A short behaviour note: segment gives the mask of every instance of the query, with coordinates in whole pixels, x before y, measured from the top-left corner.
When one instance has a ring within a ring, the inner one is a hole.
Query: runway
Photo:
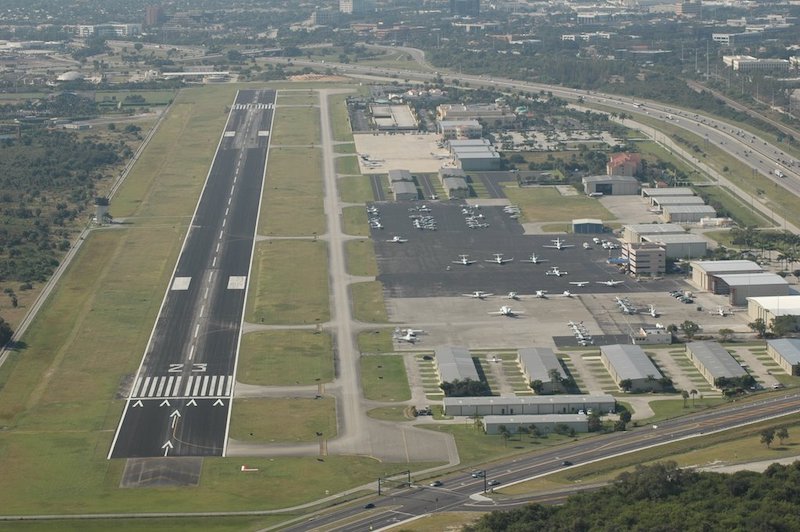
[[[140,366],[133,383],[108,456],[114,458],[172,456],[224,456],[234,385],[237,356],[254,240],[266,166],[276,93],[271,90],[244,90],[237,93],[180,254]]]

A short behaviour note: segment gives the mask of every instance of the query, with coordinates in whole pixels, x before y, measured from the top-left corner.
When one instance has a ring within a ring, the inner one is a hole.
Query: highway
[[[800,412],[800,394],[792,394],[751,403],[740,404],[732,403],[727,407],[710,410],[621,433],[614,433],[593,437],[562,445],[534,455],[521,456],[491,464],[486,470],[486,482],[499,481],[498,489],[513,483],[545,475],[564,468],[562,461],[570,461],[577,467],[591,462],[703,435],[794,413]],[[353,531],[379,530],[421,515],[444,511],[488,511],[516,506],[524,503],[518,500],[497,503],[483,495],[484,478],[473,478],[467,470],[441,477],[442,487],[418,486],[391,491],[386,495],[370,500],[375,507],[366,510],[362,505],[346,507],[327,514],[316,515],[295,524],[285,530]]]
[[[263,185],[276,93],[272,90],[244,90],[237,93],[177,262],[139,368],[133,381],[108,457],[115,458],[171,456],[224,456],[233,393],[238,349],[256,228]]]

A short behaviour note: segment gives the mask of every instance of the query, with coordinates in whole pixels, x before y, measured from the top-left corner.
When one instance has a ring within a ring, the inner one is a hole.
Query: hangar
[[[558,358],[550,348],[531,347],[519,349],[517,360],[520,368],[528,383],[532,383],[538,380],[541,384],[541,390],[536,392],[540,394],[549,394],[563,390],[563,385],[561,381],[568,378]],[[554,381],[553,376],[554,371],[558,376],[558,379]]]
[[[651,205],[653,198],[668,196],[694,196],[695,194],[691,188],[687,187],[671,187],[657,188],[645,187],[641,189],[641,197],[651,198]]]
[[[715,288],[719,275],[742,274],[751,274],[764,272],[761,266],[752,261],[746,260],[714,260],[710,261],[694,261],[689,264],[692,270],[691,280],[694,285],[703,290],[716,293]]]
[[[582,411],[587,412],[591,410],[600,414],[616,412],[616,401],[613,396],[605,394],[598,395],[563,395],[539,396],[499,397],[495,396],[485,397],[444,397],[443,402],[444,413],[448,416],[524,415],[574,414]]]
[[[641,242],[643,237],[647,235],[661,235],[686,234],[686,229],[677,224],[646,223],[640,224],[631,224],[623,226],[623,239],[628,242],[636,243]]]
[[[621,382],[630,381],[630,391],[638,392],[660,390],[662,386],[661,380],[663,376],[643,350],[637,345],[614,344],[614,345],[601,346],[601,361],[618,386],[622,389]]]
[[[604,227],[601,219],[583,218],[581,219],[572,219],[572,225],[573,233],[578,234],[595,234],[604,232]]]
[[[500,427],[503,426],[508,430],[510,434],[515,434],[519,432],[519,428],[528,429],[532,424],[538,430],[544,433],[553,432],[558,425],[563,425],[577,432],[588,432],[588,417],[584,414],[564,414],[560,415],[522,415],[510,417],[508,416],[486,416],[481,421],[484,427],[486,434],[495,435],[500,433]]]
[[[672,259],[681,258],[695,259],[704,257],[707,250],[708,241],[700,235],[689,233],[681,234],[642,235],[642,242],[648,242],[660,245],[664,248],[666,254],[666,258]]]
[[[587,195],[633,195],[638,193],[640,188],[639,182],[634,176],[614,175],[597,175],[595,176],[587,176],[582,179],[584,191]]]
[[[719,378],[730,379],[744,377],[748,374],[726,349],[716,342],[710,341],[705,341],[701,342],[691,342],[686,345],[686,353],[688,357],[703,376],[713,387],[718,388],[716,383]]]
[[[662,213],[661,217],[664,222],[671,223],[699,223],[702,219],[716,216],[716,210],[712,207],[708,205],[670,205],[662,207]]]
[[[413,177],[409,171],[404,169],[394,169],[388,171],[388,178],[390,187],[396,201],[416,200],[418,196],[416,185],[413,180]]]
[[[449,199],[466,199],[469,195],[469,188],[466,181],[465,172],[459,168],[440,168],[438,173],[439,179]]]
[[[789,283],[782,277],[772,272],[758,272],[760,273],[730,274],[717,274],[714,286],[714,293],[720,295],[729,295],[729,304],[737,306],[746,306],[748,297],[774,296],[784,296],[790,293]]]
[[[766,324],[770,324],[777,316],[800,316],[800,295],[786,295],[784,296],[762,297],[751,297],[747,299],[748,309],[747,308],[748,317],[753,320],[762,319]]]
[[[783,339],[767,340],[767,352],[789,375],[796,376],[800,376],[800,339],[794,338],[787,338]]]
[[[703,198],[696,196],[656,196],[651,199],[651,204],[654,206],[662,209],[667,206],[692,205],[705,205]]]
[[[481,148],[475,148],[471,147],[465,148],[456,147],[451,149],[454,158],[458,167],[466,171],[493,171],[500,170],[502,165],[502,160],[498,152],[492,146],[486,146]]]
[[[480,382],[480,378],[471,355],[467,348],[454,346],[443,346],[435,348],[435,364],[440,383],[448,382],[452,382],[456,380],[463,381],[467,379]]]

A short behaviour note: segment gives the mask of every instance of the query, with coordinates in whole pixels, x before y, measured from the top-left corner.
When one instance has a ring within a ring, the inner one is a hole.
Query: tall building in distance
[[[159,26],[165,20],[164,9],[159,5],[150,5],[146,7],[145,14],[145,25],[150,27]]]
[[[339,0],[339,11],[342,13],[357,15],[366,14],[370,9],[370,0]]]
[[[450,14],[454,16],[471,17],[477,17],[480,13],[480,0],[449,0]]]

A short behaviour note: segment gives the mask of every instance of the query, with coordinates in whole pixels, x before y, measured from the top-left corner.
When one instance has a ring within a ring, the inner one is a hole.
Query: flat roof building
[[[751,297],[747,299],[748,306],[747,310],[748,316],[751,320],[762,319],[768,326],[777,316],[800,316],[800,295],[787,295],[785,296],[759,297]]]
[[[464,177],[452,176],[446,176],[441,179],[442,185],[449,199],[466,199],[469,195],[469,187]]]
[[[662,208],[666,206],[683,205],[705,205],[704,199],[698,196],[656,196],[651,198],[651,204],[656,207]]]
[[[502,106],[495,104],[458,104],[443,104],[438,106],[436,114],[438,120],[478,120],[490,126],[496,127],[510,124],[514,122],[517,117],[506,106]]]
[[[664,328],[652,327],[641,327],[638,331],[631,335],[632,344],[639,345],[656,345],[671,344],[673,340],[673,334]]]
[[[694,196],[695,194],[692,188],[686,187],[643,187],[641,190],[641,196],[648,198],[652,198],[664,196]]]
[[[397,181],[389,183],[392,191],[395,201],[412,201],[418,199],[418,192],[416,186],[413,182],[405,181]]]
[[[512,435],[518,433],[521,426],[526,431],[532,424],[539,431],[546,434],[554,431],[557,425],[563,425],[577,433],[581,433],[588,432],[588,416],[576,414],[564,414],[560,415],[530,415],[508,416],[486,416],[481,421],[487,435],[495,435],[500,433],[500,427],[504,426]]]
[[[623,239],[628,242],[637,243],[642,242],[642,237],[646,235],[668,235],[677,234],[679,235],[686,234],[686,229],[677,224],[669,224],[653,223],[643,224],[631,224],[623,226]]]
[[[627,266],[628,272],[634,275],[641,276],[652,276],[661,275],[666,272],[666,252],[663,246],[651,243],[641,243],[623,242],[621,249],[621,255]]]
[[[493,147],[489,146],[488,147],[478,148],[469,147],[465,148],[461,148],[457,147],[452,150],[457,166],[466,172],[471,171],[496,171],[501,169],[502,161],[499,153],[495,151]]]
[[[519,348],[517,360],[521,371],[529,384],[538,381],[541,383],[541,388],[537,393],[544,394],[548,394],[563,390],[563,386],[562,381],[568,378],[559,359],[550,348],[539,347]],[[553,374],[558,377],[555,381],[553,378]]]
[[[776,296],[790,295],[790,284],[782,277],[772,272],[761,272],[759,273],[733,274],[723,274],[717,275],[714,285],[714,293],[720,295],[728,295],[730,304],[737,306],[746,306],[748,297]]]
[[[721,275],[752,273],[759,273],[763,271],[762,267],[752,261],[746,260],[713,260],[709,261],[694,261],[690,263],[692,274],[691,280],[694,285],[703,290],[715,292],[715,286],[718,281],[718,276]]]
[[[600,414],[616,412],[616,401],[614,397],[608,394],[586,395],[564,395],[501,397],[494,396],[482,397],[444,397],[443,402],[444,413],[448,416],[531,415],[574,414],[582,411],[587,412],[591,410]]]
[[[407,104],[398,105],[376,104],[370,104],[370,113],[375,127],[380,130],[391,131],[401,131],[399,130],[411,131],[416,130],[418,126],[417,120],[413,112]]]
[[[691,342],[686,345],[686,353],[688,357],[703,376],[713,387],[717,388],[716,380],[720,378],[730,379],[744,377],[747,373],[736,360],[732,357],[728,351],[717,342],[709,341]]]
[[[481,381],[470,352],[467,348],[455,346],[442,346],[435,349],[435,364],[440,383],[448,382],[452,382],[456,380],[463,381],[467,379],[475,381]]]
[[[767,340],[767,354],[771,356],[789,375],[796,376],[800,376],[800,339],[794,338]]]
[[[584,191],[587,195],[630,195],[638,194],[640,189],[639,181],[634,176],[620,175],[597,175],[595,176],[584,176],[582,180]]]
[[[662,212],[661,217],[664,222],[671,223],[699,223],[704,218],[716,216],[716,211],[712,206],[706,205],[669,205],[662,207]]]
[[[682,234],[674,234],[646,235],[642,236],[642,242],[647,242],[659,245],[665,249],[666,258],[671,259],[681,258],[694,259],[705,257],[707,251],[708,241],[702,236],[690,233],[684,233]]]
[[[603,233],[605,229],[601,219],[582,218],[580,219],[572,219],[572,225],[573,233],[578,234],[594,234]]]
[[[623,389],[624,381],[630,381],[630,391],[638,392],[658,390],[663,389],[660,380],[664,377],[661,373],[641,348],[637,345],[616,344],[612,345],[601,346],[601,361],[618,386]]]
[[[444,140],[457,139],[480,139],[483,133],[483,128],[477,120],[442,120],[437,122],[437,126],[438,132]]]

